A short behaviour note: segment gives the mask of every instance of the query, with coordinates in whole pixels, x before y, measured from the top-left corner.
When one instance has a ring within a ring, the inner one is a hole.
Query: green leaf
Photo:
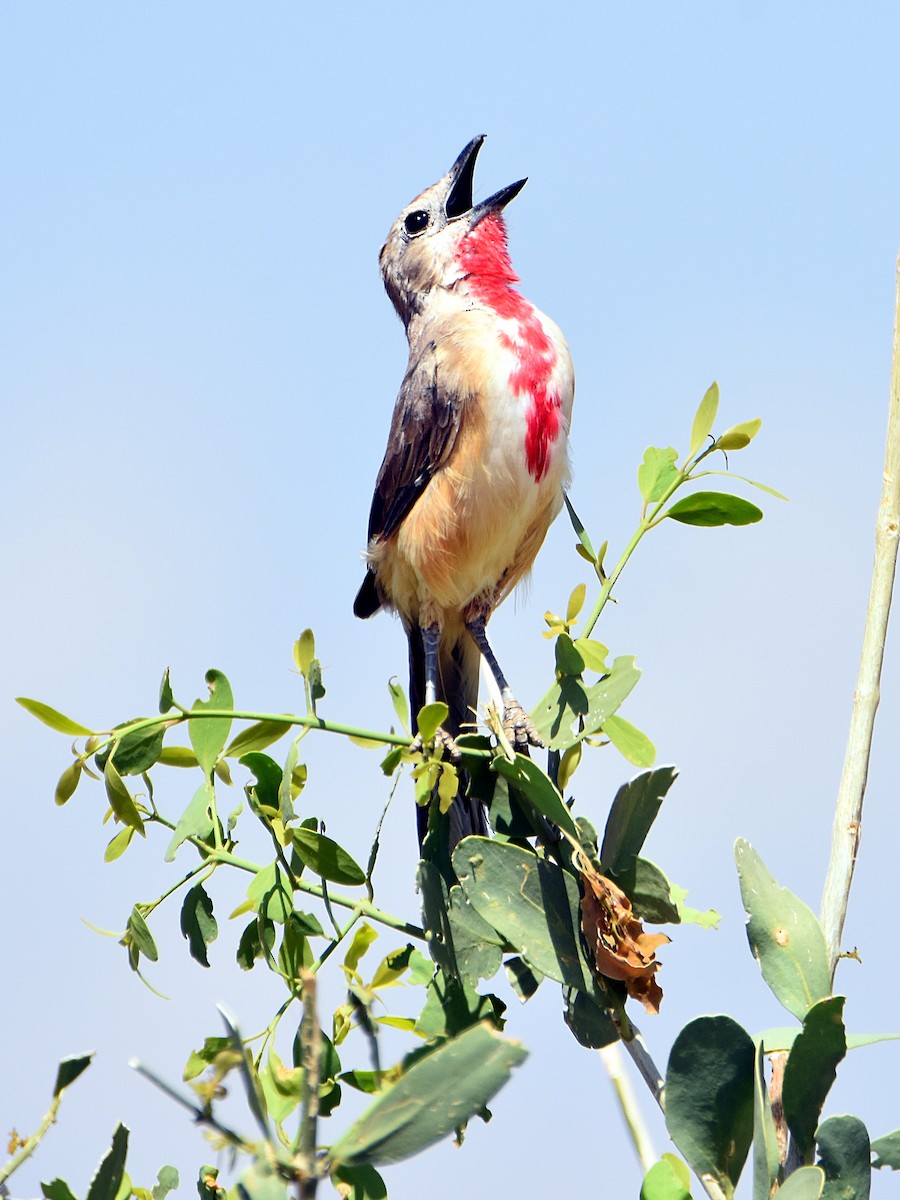
[[[247,897],[261,917],[283,924],[288,918],[293,909],[292,893],[281,869],[273,862],[260,870],[254,877],[247,890]]]
[[[175,1167],[164,1165],[159,1171],[157,1175],[157,1183],[153,1188],[151,1194],[153,1200],[165,1200],[166,1195],[170,1192],[176,1190],[179,1184],[179,1173]]]
[[[207,948],[217,937],[218,927],[213,912],[213,902],[200,883],[187,892],[182,907],[180,920],[181,932],[188,941],[191,956],[204,967],[209,967]]]
[[[209,842],[213,835],[213,826],[210,814],[210,806],[213,794],[209,783],[204,783],[198,789],[180,818],[164,856],[165,862],[172,862],[179,847],[190,837],[196,837],[205,842]]]
[[[605,871],[618,875],[627,871],[640,851],[664,799],[677,776],[676,768],[667,766],[638,775],[620,788],[610,809],[599,857]]]
[[[691,458],[700,451],[711,432],[717,414],[719,403],[719,390],[717,382],[713,382],[702,399],[695,415],[692,426],[688,458]]]
[[[123,855],[128,848],[133,837],[135,830],[130,826],[126,826],[113,837],[108,844],[104,853],[104,861],[108,863],[115,861]]]
[[[662,515],[682,523],[695,526],[712,527],[727,525],[742,526],[758,522],[762,519],[763,513],[757,506],[742,498],[728,493],[700,491],[685,497],[677,502]]]
[[[45,1200],[76,1200],[67,1183],[59,1178],[55,1178],[51,1183],[41,1183],[41,1189]]]
[[[34,717],[55,731],[74,737],[90,736],[94,731],[74,721],[43,702],[25,697],[17,697],[16,702]]]
[[[110,746],[96,755],[96,764],[103,769],[110,755],[114,757],[116,769],[121,776],[141,774],[151,768],[160,758],[165,730],[161,725],[137,730],[117,738]],[[116,727],[118,729],[134,723],[133,721]]]
[[[182,768],[196,768],[199,764],[196,756],[190,748],[179,746],[169,746],[162,749],[159,759],[160,765]]]
[[[564,499],[567,511],[574,530],[578,538],[581,548],[585,553],[587,560],[596,563],[597,557],[584,526],[577,514],[567,494],[564,494]]]
[[[387,1200],[387,1189],[381,1177],[373,1167],[365,1165],[352,1167],[344,1165],[340,1165],[332,1169],[331,1178],[335,1185],[339,1183],[350,1190],[346,1193],[346,1200]]]
[[[160,714],[166,714],[174,705],[174,697],[170,680],[170,670],[166,667],[160,684],[158,706]]]
[[[251,752],[258,752],[264,750],[277,741],[292,728],[291,723],[286,721],[264,720],[248,726],[234,737],[223,753],[225,757],[240,757]]]
[[[681,913],[673,899],[668,879],[658,866],[647,859],[638,856],[625,872],[613,874],[614,880],[631,899],[635,914],[645,921],[656,924],[677,924],[681,922]]]
[[[700,1017],[683,1028],[673,1044],[666,1075],[666,1125],[675,1143],[697,1176],[712,1175],[730,1200],[752,1141],[755,1050],[751,1037],[730,1016]]]
[[[123,824],[131,827],[142,836],[146,836],[145,832],[144,823],[133,799],[125,786],[113,761],[110,757],[104,766],[104,777],[107,797],[111,808],[119,821]]]
[[[634,665],[633,657],[621,656],[615,659],[610,673],[591,686],[587,686],[580,680],[567,676],[555,682],[531,714],[541,738],[550,749],[564,750],[581,739],[598,731],[602,725],[621,705],[636,685],[641,673]],[[577,729],[573,730],[573,725],[577,721]]]
[[[649,447],[645,450],[642,464],[638,469],[638,485],[643,499],[647,504],[659,501],[680,473],[675,465],[678,455],[677,451],[671,447],[665,448]]]
[[[735,856],[739,877],[743,905],[748,914],[747,935],[753,955],[758,959],[764,979],[781,1004],[802,1022],[810,1007],[832,991],[827,951],[821,928],[813,912],[787,889],[779,887],[752,846],[741,838],[735,844]]]
[[[765,1053],[762,1044],[757,1044],[754,1080],[753,1168],[754,1172],[753,1192],[755,1200],[769,1200],[779,1172],[780,1157],[775,1124],[769,1099],[765,1068]]]
[[[825,1183],[825,1175],[821,1168],[813,1166],[806,1166],[795,1171],[781,1186],[776,1194],[778,1200],[818,1200],[822,1196]],[[844,1200],[854,1200],[848,1195]]]
[[[816,1130],[825,1100],[836,1077],[836,1067],[846,1054],[846,1041],[843,1019],[844,997],[834,996],[815,1004],[806,1014],[802,1029],[795,1039],[786,1064],[783,1086],[784,1115],[801,1154],[808,1163],[812,1158]]]
[[[226,743],[232,722],[231,718],[205,718],[189,721],[189,733],[191,742],[199,763],[207,777],[211,776],[214,766]],[[211,694],[207,700],[197,699],[191,712],[202,712],[233,709],[234,703],[231,687],[225,675],[213,668],[206,673],[205,678]]]
[[[762,422],[760,417],[752,420],[734,425],[724,432],[715,442],[715,449],[726,451],[744,449],[756,435],[761,427]]]
[[[269,1160],[268,1155],[260,1154],[239,1176],[239,1187],[229,1195],[241,1200],[290,1200],[287,1184],[281,1177],[275,1164]]]
[[[348,852],[330,838],[311,829],[303,828],[296,828],[291,831],[296,852],[313,873],[331,882],[349,886],[358,886],[365,883],[366,879],[365,873]]]
[[[652,767],[656,757],[656,749],[649,737],[629,722],[616,714],[607,718],[601,727],[603,733],[608,737],[610,742],[628,762],[639,767]]]
[[[607,647],[598,641],[585,637],[581,637],[574,640],[573,645],[585,664],[586,668],[599,674],[608,675],[610,671],[605,660],[609,652]]]
[[[201,1049],[192,1051],[188,1059],[183,1072],[182,1078],[186,1083],[195,1078],[208,1068],[222,1052],[228,1050],[232,1044],[229,1037],[207,1037]]]
[[[313,660],[315,656],[315,641],[313,631],[307,627],[295,643],[293,649],[293,656],[295,664],[302,675],[307,678]]]
[[[331,1160],[338,1165],[377,1164],[398,1162],[423,1150],[459,1128],[480,1111],[508,1079],[512,1069],[523,1061],[527,1052],[519,1043],[503,1038],[485,1023],[471,1028],[419,1058],[397,1082],[385,1089],[363,1115],[331,1148]]]
[[[430,741],[435,735],[439,727],[445,723],[449,714],[449,707],[443,702],[439,701],[422,707],[417,716],[417,729],[424,742]]]
[[[54,801],[57,806],[63,806],[73,795],[79,783],[82,771],[82,764],[80,760],[74,760],[61,775],[56,787]]]
[[[120,943],[133,948],[152,962],[158,961],[158,953],[156,945],[145,919],[136,904],[129,917],[126,928],[126,932]],[[132,961],[132,965],[136,970],[136,962]]]
[[[876,1156],[871,1165],[875,1168],[880,1169],[887,1167],[894,1171],[900,1169],[900,1129],[877,1139],[871,1143],[871,1151]]]
[[[555,645],[556,669],[560,675],[580,677],[585,667],[585,661],[575,647],[572,639],[568,633],[562,631],[557,638]]]
[[[565,985],[599,996],[591,971],[581,951],[579,885],[574,877],[556,866],[512,844],[471,836],[459,843],[452,856],[453,867],[469,903],[533,968]]]
[[[672,1155],[665,1155],[661,1160],[653,1165],[647,1173],[643,1181],[640,1194],[640,1200],[692,1200],[688,1184],[674,1164],[684,1165]]]
[[[570,596],[567,607],[566,619],[567,625],[575,621],[584,604],[586,593],[586,585],[583,582],[574,588]]]
[[[402,686],[394,678],[388,681],[388,686],[395,712],[399,719],[404,730],[409,734],[411,728],[410,721],[409,706]]]
[[[871,1184],[871,1149],[866,1126],[856,1116],[837,1116],[826,1119],[819,1127],[816,1133],[819,1161],[818,1165],[824,1170],[826,1181],[821,1200],[868,1200]]]
[[[563,988],[565,1002],[564,1021],[580,1045],[592,1049],[598,1049],[616,1042],[619,1038],[619,1033],[608,1008],[602,1007],[584,992],[573,988]]]
[[[116,1200],[124,1178],[129,1132],[125,1125],[119,1124],[114,1133],[111,1147],[101,1161],[88,1189],[86,1200]]]
[[[93,1054],[89,1054],[70,1057],[59,1062],[52,1097],[56,1098],[80,1076],[89,1066],[93,1058]]]
[[[510,985],[520,1001],[525,1003],[535,994],[543,979],[542,974],[532,968],[519,956],[514,956],[505,962],[504,967],[507,978]]]
[[[684,903],[688,892],[675,884],[670,884],[670,893],[673,901],[676,905],[681,922],[685,924],[695,924],[703,928],[710,928],[717,929],[722,916],[713,909],[702,911],[689,906]]]
[[[550,779],[533,760],[517,753],[514,761],[510,762],[505,756],[499,755],[494,759],[493,766],[497,773],[514,785],[521,798],[531,802],[543,816],[565,830],[574,838],[578,839],[578,829],[560,794]]]

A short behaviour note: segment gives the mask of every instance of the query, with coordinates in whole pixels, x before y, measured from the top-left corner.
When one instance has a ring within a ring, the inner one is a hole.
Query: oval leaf
[[[681,523],[704,527],[714,527],[726,525],[742,526],[758,522],[762,519],[762,511],[752,503],[732,494],[715,492],[697,492],[677,502],[663,514]]]
[[[740,423],[726,430],[715,442],[715,448],[726,451],[742,449],[748,445],[758,432],[763,422],[758,418],[746,422]]]
[[[330,838],[311,829],[297,828],[292,831],[294,846],[300,858],[313,872],[326,880],[344,885],[357,886],[366,882],[366,874],[347,851]]]
[[[844,997],[836,996],[819,1002],[811,1008],[804,1019],[803,1028],[795,1039],[786,1064],[783,1085],[783,1102],[785,1118],[803,1159],[809,1162],[814,1146],[815,1133],[826,1097],[835,1080],[837,1066],[846,1054],[847,1046],[843,1018]]]
[[[214,766],[226,743],[232,722],[231,717],[221,718],[206,718],[189,721],[189,736],[199,763],[207,777],[211,776]],[[212,668],[205,676],[210,692],[208,700],[196,700],[192,712],[204,712],[233,708],[233,696],[231,687],[225,675]]]
[[[717,414],[719,403],[719,390],[717,382],[713,382],[702,399],[695,415],[692,427],[688,457],[692,458],[702,447],[705,441],[711,432]]]
[[[639,767],[652,767],[656,756],[655,747],[649,737],[629,722],[617,715],[608,717],[601,727],[602,732],[606,735],[611,743],[628,762]]]
[[[46,725],[58,732],[77,737],[91,735],[94,731],[72,720],[43,702],[25,697],[17,697],[16,702],[28,712]]]
[[[105,762],[104,775],[107,797],[114,813],[121,823],[131,827],[142,836],[146,836],[143,821],[134,800],[125,786],[119,774],[111,757]]]
[[[82,770],[82,764],[80,760],[76,760],[67,767],[60,777],[56,787],[54,799],[56,806],[65,805],[74,793],[79,783]]]

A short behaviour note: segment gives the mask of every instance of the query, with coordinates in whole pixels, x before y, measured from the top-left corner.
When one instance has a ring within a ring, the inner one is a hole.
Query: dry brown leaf
[[[586,861],[581,861],[583,896],[581,903],[583,933],[593,958],[593,966],[598,974],[624,983],[628,994],[642,1003],[648,1012],[658,1013],[662,997],[662,991],[654,976],[661,965],[655,958],[656,949],[671,940],[664,934],[648,934],[644,932],[642,922],[633,912],[631,902],[627,895],[609,879],[601,875]]]

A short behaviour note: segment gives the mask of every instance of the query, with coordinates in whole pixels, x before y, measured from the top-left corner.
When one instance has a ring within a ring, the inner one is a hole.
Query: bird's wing
[[[463,399],[458,389],[452,386],[447,373],[441,371],[436,341],[428,341],[420,354],[411,360],[395,406],[386,452],[376,482],[369,519],[368,538],[388,538],[397,530],[427,486],[434,473],[447,461],[453,449],[460,425]]]

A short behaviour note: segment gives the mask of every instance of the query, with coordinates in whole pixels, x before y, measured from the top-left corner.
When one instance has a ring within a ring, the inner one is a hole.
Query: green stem
[[[161,904],[187,883],[198,876],[202,875],[201,883],[211,876],[216,869],[216,865],[210,865],[202,863],[192,870],[153,901],[141,906],[145,916],[152,912]],[[164,823],[161,819],[160,823]]]
[[[337,930],[337,936],[332,940],[319,957],[308,969],[315,975],[351,931],[362,915],[361,907],[357,906],[345,926]]]
[[[11,1156],[0,1168],[0,1185],[3,1185],[20,1166],[31,1157],[56,1120],[64,1089],[55,1096],[49,1109],[42,1119],[37,1131],[26,1139],[16,1153]]]

